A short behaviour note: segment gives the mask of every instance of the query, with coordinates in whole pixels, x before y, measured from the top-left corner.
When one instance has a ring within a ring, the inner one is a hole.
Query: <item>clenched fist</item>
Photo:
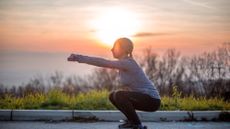
[[[66,59],[69,61],[77,61],[77,55],[76,54],[72,54]]]

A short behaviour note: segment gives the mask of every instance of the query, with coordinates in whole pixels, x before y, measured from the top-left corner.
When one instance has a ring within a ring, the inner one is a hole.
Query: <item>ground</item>
[[[69,122],[39,122],[13,121],[1,121],[0,124],[0,129],[117,129],[118,122],[98,122],[89,123]],[[149,126],[148,127],[148,129],[230,129],[230,123],[226,122],[146,122],[142,124]]]

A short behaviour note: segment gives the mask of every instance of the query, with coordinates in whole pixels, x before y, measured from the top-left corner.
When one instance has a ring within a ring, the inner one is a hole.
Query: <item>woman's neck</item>
[[[119,60],[130,57],[128,55],[124,55],[118,58]]]

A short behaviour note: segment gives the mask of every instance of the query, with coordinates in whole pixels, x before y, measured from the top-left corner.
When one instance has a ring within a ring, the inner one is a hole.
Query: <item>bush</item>
[[[64,93],[59,89],[53,89],[49,91],[46,96],[46,100],[41,104],[41,107],[47,109],[68,109],[69,106],[69,102],[70,98],[72,97]]]
[[[92,110],[90,109],[94,110],[92,109],[100,110],[104,110],[115,109],[111,103],[109,102],[108,97],[108,93],[109,95],[108,91],[104,90],[100,91],[93,90],[95,91],[91,91],[85,94],[80,94],[76,96],[76,107],[75,105],[74,109],[87,109]]]
[[[65,109],[88,110],[112,110],[116,109],[109,101],[108,97],[109,93],[107,90],[93,90],[86,93],[81,93],[72,96],[65,93],[59,89],[52,89],[46,94],[29,94],[25,96],[21,97],[15,97],[8,94],[1,98],[0,99],[0,109]],[[225,101],[220,98],[213,98],[207,99],[203,97],[196,98],[191,95],[188,97],[183,97],[185,98],[180,97],[180,93],[174,87],[174,92],[173,97],[169,97],[165,96],[161,97],[161,106],[160,110],[190,110],[188,111],[195,110],[230,110],[230,103]]]

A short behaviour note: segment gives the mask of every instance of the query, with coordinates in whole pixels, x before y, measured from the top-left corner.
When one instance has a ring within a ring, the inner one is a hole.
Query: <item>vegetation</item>
[[[0,99],[0,109],[63,109],[92,110],[112,110],[117,109],[109,102],[108,98],[109,92],[106,90],[101,90],[99,91],[93,90],[89,92],[85,93],[81,93],[77,95],[72,95],[72,96],[65,93],[59,89],[53,89],[46,94],[42,94],[38,93],[34,94],[29,94],[25,96],[21,97],[17,97],[9,95],[6,95]],[[160,110],[230,110],[230,103],[228,102],[223,101],[223,99],[219,98],[212,98],[208,99],[202,98],[195,98],[192,96],[186,97],[184,98],[180,97],[180,93],[174,87],[174,96],[172,97],[165,97],[167,96],[162,97],[162,101]]]
[[[161,56],[157,55],[150,47],[144,51],[145,56],[137,58],[137,60],[148,76],[150,80],[152,80],[159,91],[162,99],[161,110],[230,110],[230,103],[230,43],[223,43],[222,46],[211,52],[207,52],[189,57],[181,56],[179,52],[174,49],[169,49]],[[41,75],[31,79],[28,83],[17,86],[7,87],[0,83],[0,109],[103,109],[115,109],[108,99],[109,92],[115,90],[120,87],[117,76],[117,71],[112,69],[98,68],[89,75],[84,77],[72,76],[64,78],[63,74],[60,72],[56,72],[45,80]]]

